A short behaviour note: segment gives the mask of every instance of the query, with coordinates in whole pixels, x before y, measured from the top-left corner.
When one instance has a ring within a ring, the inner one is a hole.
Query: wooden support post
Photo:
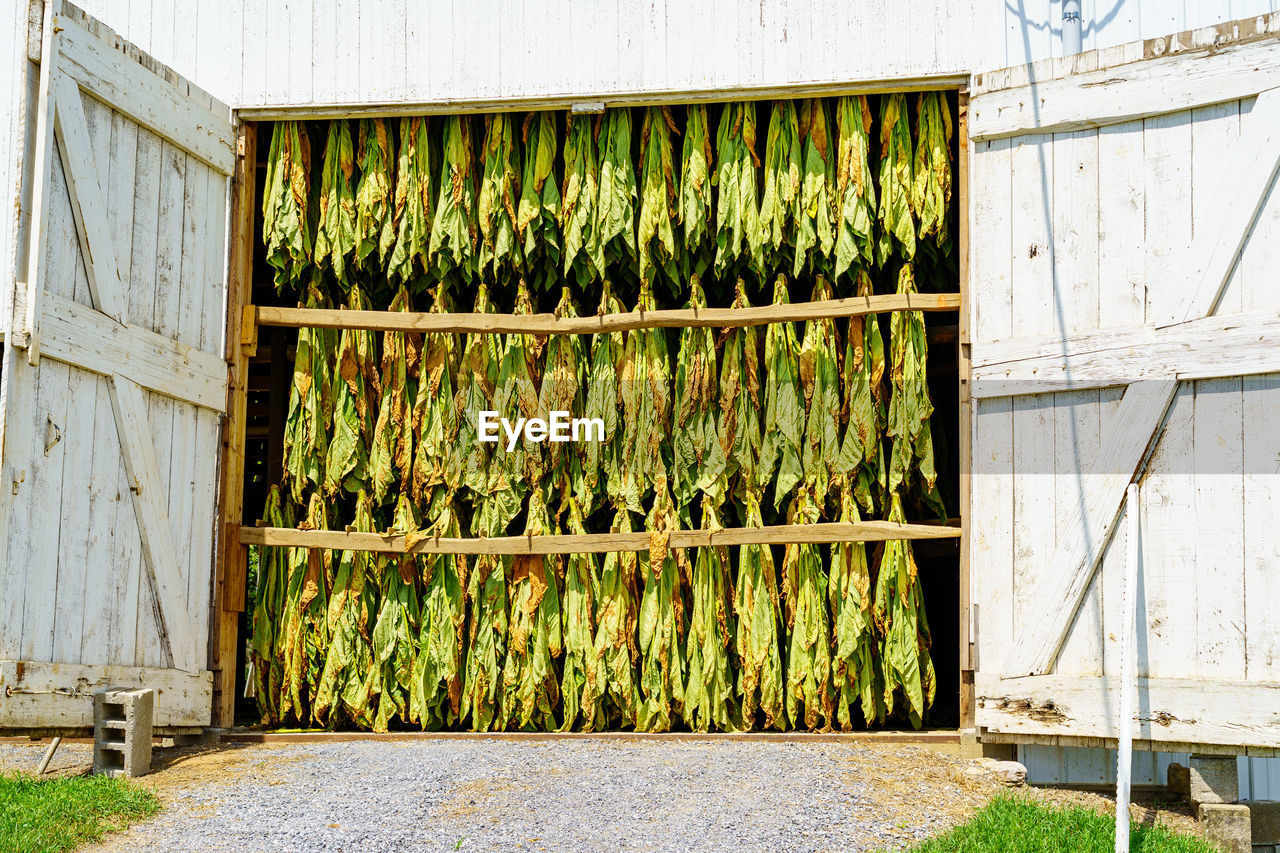
[[[958,93],[958,120],[957,203],[960,211],[958,229],[959,290],[961,297],[957,343],[958,410],[959,426],[959,512],[961,524],[959,570],[959,715],[961,728],[973,728],[975,724],[975,694],[971,637],[970,491],[972,422],[971,417],[969,310],[970,293],[968,180],[969,141],[967,137],[968,107],[968,90],[962,87]]]
[[[228,727],[234,723],[240,614],[244,608],[248,548],[240,543],[239,530],[243,514],[248,361],[247,352],[256,342],[245,342],[242,335],[246,306],[251,302],[256,181],[256,126],[247,123],[239,128],[235,168],[232,185],[225,356],[228,366],[227,414],[223,421],[219,515],[221,526],[212,600],[214,629],[211,635],[211,669],[214,675],[214,705],[212,718],[215,726]]]

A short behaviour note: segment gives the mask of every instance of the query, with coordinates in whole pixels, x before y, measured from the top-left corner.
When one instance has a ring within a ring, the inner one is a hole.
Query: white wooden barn
[[[0,332],[4,341],[0,417],[0,730],[62,730],[85,726],[93,684],[141,682],[160,687],[156,724],[173,730],[226,723],[243,579],[235,576],[239,550],[235,435],[240,319],[238,238],[252,227],[252,212],[236,204],[236,175],[244,157],[242,123],[289,117],[438,112],[599,101],[612,104],[921,88],[959,89],[967,111],[960,163],[967,245],[959,351],[962,440],[967,436],[959,637],[962,722],[990,742],[1016,742],[1036,782],[1102,783],[1114,778],[1120,599],[1126,540],[1125,486],[1139,479],[1142,562],[1138,598],[1135,782],[1158,782],[1171,753],[1241,754],[1242,797],[1280,798],[1280,673],[1280,247],[1280,17],[1275,0],[1082,0],[1080,53],[1063,58],[1063,0],[969,3],[946,0],[783,0],[620,3],[476,0],[83,0],[81,7],[11,0],[0,13],[0,186],[8,214],[0,231]]]

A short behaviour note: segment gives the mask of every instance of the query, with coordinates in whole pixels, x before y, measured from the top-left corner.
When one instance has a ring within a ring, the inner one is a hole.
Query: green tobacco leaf
[[[304,505],[308,491],[320,488],[324,482],[332,419],[334,414],[333,377],[340,333],[330,329],[300,328],[298,334],[284,437],[285,451],[285,471],[282,481],[288,488],[289,497],[296,506]],[[315,309],[332,307],[317,278],[313,280],[307,291],[304,302],[305,307]]]
[[[837,105],[837,158],[835,195],[835,258],[834,275],[838,277],[850,274],[854,264],[869,266],[875,263],[873,244],[876,209],[876,194],[868,163],[872,117],[866,96],[840,98]]]
[[[676,215],[676,184],[673,163],[671,133],[679,133],[668,107],[650,107],[645,113],[641,135],[641,175],[640,196],[641,202],[638,229],[639,257],[639,275],[642,280],[651,282],[659,268],[665,270],[669,279],[674,280],[676,275],[674,260],[678,251],[672,223]]]
[[[357,241],[356,224],[356,204],[352,184],[354,165],[353,147],[348,122],[341,120],[330,121],[324,158],[319,205],[319,224],[317,229],[313,263],[322,267],[327,261],[335,276],[342,281],[347,265],[354,256]]]
[[[520,186],[521,192],[516,221],[517,236],[523,245],[524,271],[531,272],[537,267],[549,270],[549,278],[558,268],[560,257],[560,228],[561,198],[555,168],[559,145],[552,112],[528,113],[523,124],[524,168]]]
[[[863,720],[869,725],[883,721],[885,714],[883,699],[883,677],[880,671],[872,611],[871,579],[865,544],[859,541],[833,545],[828,589],[833,637],[833,688],[835,693],[837,719],[841,729],[852,729],[852,708],[860,703]],[[861,519],[852,489],[846,485],[841,488],[841,522],[858,523]]]
[[[360,119],[358,153],[360,178],[355,195],[355,261],[362,264],[377,249],[377,265],[386,266],[388,255],[395,241],[395,199],[393,190],[394,178],[392,171],[395,160],[393,141],[384,119]]]
[[[274,269],[274,280],[277,293],[284,294],[295,287],[309,261],[309,251],[312,247],[311,226],[308,212],[311,164],[309,139],[304,126],[297,122],[277,122],[274,127],[268,158],[263,195],[263,240],[267,261]]]
[[[487,497],[488,475],[492,455],[497,445],[479,440],[478,428],[480,411],[492,410],[502,352],[502,338],[494,334],[469,334],[465,340],[465,346],[457,371],[456,410],[458,414],[456,447],[462,456],[461,483],[471,492],[473,503]],[[492,313],[494,309],[490,302],[488,288],[482,281],[477,287],[476,301],[473,310],[477,314]]]
[[[254,691],[262,721],[268,725],[278,725],[281,720],[280,709],[284,668],[282,642],[287,613],[286,607],[289,578],[289,550],[282,548],[263,547],[258,549],[259,556],[257,589],[254,599],[251,647],[255,679]],[[292,504],[283,499],[279,486],[273,485],[268,492],[263,511],[263,518],[269,526],[286,528],[294,526]]]
[[[621,464],[624,434],[621,415],[620,365],[624,357],[625,345],[623,332],[592,335],[591,362],[586,392],[585,418],[598,419],[604,424],[603,440],[582,442],[578,445],[581,458],[582,479],[576,497],[586,513],[606,500],[616,506],[625,502]],[[602,285],[602,292],[598,315],[621,313],[624,309],[613,293],[610,283],[606,280]]]
[[[667,547],[668,532],[677,526],[671,499],[662,482],[647,520],[651,549],[640,557],[640,572],[645,580],[639,615],[638,633],[640,660],[640,685],[641,699],[636,716],[636,731],[657,732],[670,730],[674,720],[683,714],[686,681],[685,640],[687,632],[682,575],[677,566],[677,557]],[[679,558],[688,559],[681,550]]]
[[[462,651],[465,634],[465,597],[468,564],[465,555],[438,554],[419,559],[426,589],[422,599],[421,628],[418,640],[418,651],[411,677],[410,719],[429,731],[456,725],[461,716],[463,679]],[[420,536],[461,537],[456,504],[446,499],[438,502],[438,514],[430,520]]]
[[[876,266],[884,266],[894,252],[896,246],[904,259],[911,260],[915,254],[916,236],[910,201],[913,183],[912,150],[906,99],[904,94],[900,93],[881,97],[881,142],[879,179],[880,195],[878,215],[880,230],[876,244]]]
[[[840,467],[860,504],[867,512],[874,512],[877,498],[887,488],[884,449],[882,439],[885,427],[884,385],[885,369],[885,352],[877,315],[850,317],[843,368],[843,404],[841,418],[846,425],[841,447]],[[858,295],[866,296],[872,294],[872,282],[865,270],[858,270]]]
[[[603,670],[601,697],[608,719],[620,726],[635,726],[638,701],[635,663],[639,656],[637,641],[637,581],[639,570],[639,559],[635,551],[608,552],[603,558],[600,576],[595,653]],[[614,532],[631,533],[630,514],[624,507],[616,512],[611,528]]]
[[[692,105],[686,109],[686,123],[681,158],[678,207],[678,219],[683,231],[684,257],[690,260],[687,271],[701,274],[706,262],[705,254],[708,246],[712,221],[713,176],[711,172],[713,158],[706,106]]]
[[[760,202],[759,227],[761,232],[765,262],[771,267],[781,266],[785,261],[781,251],[790,235],[791,225],[799,211],[802,153],[797,114],[793,101],[774,101],[766,139],[764,163],[764,187]]]
[[[948,221],[952,186],[951,163],[951,145],[952,127],[950,113],[942,93],[930,92],[919,95],[918,124],[914,163],[914,180],[911,197],[912,207],[919,221],[917,236],[922,240],[933,236],[946,255],[951,249]]]
[[[670,459],[671,395],[670,362],[665,333],[660,328],[628,331],[620,375],[625,430],[623,441],[622,475],[626,505],[632,511],[643,512],[642,501],[650,491],[666,491]],[[654,310],[654,301],[649,287],[642,284],[637,310]]]
[[[805,431],[801,457],[804,481],[820,504],[825,501],[833,481],[841,476],[844,470],[840,458],[840,417],[841,413],[839,351],[834,321],[830,319],[807,320],[799,357],[799,373],[806,406]],[[812,293],[812,302],[832,299],[830,287],[824,278],[819,277]]]
[[[383,505],[395,490],[405,491],[410,481],[413,461],[413,424],[411,402],[416,395],[417,375],[421,343],[419,336],[398,332],[385,332],[384,337],[381,373],[381,398],[369,453],[369,466],[372,484],[372,495],[375,505]],[[402,284],[388,307],[390,311],[412,311],[407,289]]]
[[[401,555],[384,560],[380,568],[380,605],[372,637],[373,652],[378,704],[373,726],[373,731],[388,731],[389,723],[396,717],[407,724],[411,717],[409,703],[413,687],[413,675],[417,649],[417,640],[421,630],[420,595],[417,584],[417,558],[407,555]],[[402,492],[397,500],[392,527],[395,532],[408,534],[417,531],[418,521],[408,495]]]
[[[763,269],[763,235],[760,223],[760,208],[758,202],[757,178],[760,162],[755,152],[756,134],[756,116],[754,102],[727,105],[723,110],[717,134],[717,158],[715,184],[719,187],[716,202],[716,245],[715,272],[722,277],[741,262],[759,271]]]
[[[460,487],[464,449],[458,444],[459,414],[455,405],[453,383],[457,370],[456,335],[431,332],[425,336],[420,362],[417,395],[413,408],[414,453],[412,473],[412,493],[419,507],[426,507],[453,494]],[[447,313],[452,311],[452,301],[443,283],[436,286],[431,313]]]
[[[584,337],[577,335],[560,335],[551,337],[546,350],[537,407],[537,416],[551,424],[552,412],[568,412],[571,419],[582,417],[586,396],[584,386],[588,364]],[[548,441],[542,454],[545,462],[545,494],[548,501],[561,490],[583,492],[581,461],[573,447],[564,442]],[[568,319],[578,316],[568,287],[562,287],[560,300],[555,311],[556,316]]]
[[[520,245],[516,237],[520,168],[515,128],[510,113],[499,113],[485,116],[486,132],[482,153],[483,175],[479,194],[477,215],[481,239],[477,265],[482,275],[488,272],[495,281],[501,272],[518,266],[520,262]]]
[[[720,392],[718,434],[725,463],[725,477],[741,501],[758,489],[756,476],[761,447],[760,396],[760,380],[757,327],[748,326],[731,328],[725,340],[719,382]],[[750,308],[743,281],[739,279],[732,308],[739,309]]]
[[[805,429],[805,410],[803,392],[800,381],[799,351],[793,322],[771,323],[767,328],[765,342],[765,411],[760,460],[756,475],[757,488],[763,493],[770,482],[774,482],[774,505],[778,508],[803,477],[801,451]],[[773,304],[780,305],[789,303],[785,276],[779,276],[775,284]]]
[[[470,118],[466,116],[449,116],[444,123],[439,178],[435,189],[437,194],[431,225],[430,250],[431,264],[429,268],[435,277],[442,278],[455,270],[468,281],[474,272],[475,250],[477,231],[476,219],[475,166],[473,161]]]
[[[371,443],[377,415],[375,407],[380,394],[380,378],[376,361],[376,341],[371,331],[345,328],[341,333],[336,370],[332,378],[333,424],[324,470],[324,492],[330,498],[344,491],[354,495],[369,485],[368,449]],[[348,306],[351,310],[367,310],[369,302],[361,286],[356,285],[351,288]]]
[[[812,730],[829,727],[835,718],[831,666],[831,635],[827,606],[828,580],[819,546],[807,544],[786,545],[782,574],[782,586],[786,609],[786,623],[789,630],[788,644],[786,697],[787,713],[792,722]],[[800,489],[788,511],[788,524],[805,524],[818,522],[820,508],[807,489]]]
[[[431,162],[427,120],[424,116],[400,119],[399,134],[400,144],[395,191],[394,219],[396,223],[396,237],[387,272],[389,279],[399,278],[403,283],[413,279],[418,272],[427,270],[429,254],[431,197]]]
[[[883,639],[880,650],[884,678],[883,697],[888,713],[893,713],[896,693],[901,693],[909,721],[918,729],[922,724],[924,715],[936,696],[936,678],[929,652],[930,640],[921,597],[918,572],[909,540],[892,540],[885,543],[876,583],[874,614]],[[900,523],[905,521],[900,498],[894,494],[888,520]]]
[[[578,280],[584,283],[603,276],[603,257],[593,253],[593,248],[603,244],[595,236],[597,218],[596,205],[600,189],[596,145],[590,116],[570,116],[564,151],[565,172],[560,214],[563,248],[563,267],[566,278],[576,267]]]
[[[742,727],[735,695],[730,657],[733,629],[729,598],[731,586],[728,548],[722,547],[698,548],[691,586],[693,600],[687,647],[688,672],[683,711],[685,719],[695,731],[733,731]],[[704,503],[703,529],[716,530],[721,527],[715,507]]]
[[[562,557],[520,555],[513,558],[511,584],[509,639],[503,673],[502,729],[551,731],[559,728],[553,711],[560,703],[559,682],[554,661],[563,653],[563,634],[557,576]],[[526,535],[547,535],[554,532],[540,489],[534,488],[530,493]]]
[[[713,329],[691,327],[681,330],[674,389],[672,427],[672,491],[682,523],[689,525],[690,505],[699,494],[710,492],[717,503],[726,493],[724,481],[725,456],[717,431],[717,396],[716,355]],[[685,308],[706,309],[706,300],[697,275],[690,279],[690,298]]]
[[[538,391],[540,376],[542,342],[532,336],[516,334],[505,336],[499,367],[493,409],[513,423],[520,417],[531,418],[538,415]],[[505,502],[505,508],[486,502],[488,510],[511,519],[516,515],[526,493],[538,490],[543,483],[545,466],[541,446],[527,439],[519,440],[514,449],[508,452],[506,438],[502,436],[500,445],[492,451],[488,482],[488,493]],[[517,294],[515,314],[532,314],[532,304],[528,290],[521,281]]]
[[[734,594],[734,610],[737,617],[735,649],[739,663],[738,694],[741,698],[743,726],[749,729],[755,726],[757,711],[764,716],[762,728],[786,729],[787,725],[780,646],[781,641],[779,597],[776,571],[769,546],[745,545],[739,548],[739,561]],[[742,498],[745,513],[743,523],[745,527],[762,527],[759,500],[754,493],[748,492]]]
[[[591,236],[590,251],[595,260],[599,276],[603,276],[607,264],[630,263],[636,259],[636,209],[638,192],[635,166],[631,157],[632,128],[630,111],[627,107],[606,110],[598,134],[599,166],[599,192],[595,212],[596,218]]]
[[[927,384],[927,338],[922,311],[894,312],[891,318],[889,369],[891,386],[886,435],[892,439],[888,477],[888,491],[897,492],[905,485],[910,486],[917,475],[923,482],[923,489],[931,504],[945,518],[945,511],[936,492],[936,479],[930,422],[933,411]],[[916,293],[911,265],[907,264],[900,269],[897,293]]]
[[[594,554],[570,554],[565,557],[565,575],[562,611],[564,630],[564,656],[561,692],[563,699],[563,715],[562,732],[576,728],[583,731],[602,730],[606,725],[603,697],[608,678],[602,657],[596,653],[595,623],[600,593],[597,561]],[[580,507],[572,497],[567,497],[568,517],[568,533],[581,536],[587,532]]]
[[[825,102],[820,99],[809,99],[801,103],[798,122],[803,151],[800,186],[793,239],[794,249],[793,274],[799,277],[806,267],[815,272],[827,269],[831,260],[834,241],[833,208],[837,185],[835,147],[831,138],[830,122]]]

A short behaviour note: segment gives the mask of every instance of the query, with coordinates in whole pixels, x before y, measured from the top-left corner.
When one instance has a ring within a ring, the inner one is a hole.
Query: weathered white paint
[[[1268,186],[1279,151],[1275,97],[1241,97],[1225,103],[1209,94],[1186,101],[1180,111],[1046,136],[1040,124],[1005,139],[992,135],[972,143],[971,328],[975,372],[971,536],[972,596],[977,608],[978,723],[994,734],[1102,738],[1115,728],[1107,698],[1118,672],[1119,584],[1126,538],[1120,533],[1103,549],[1125,486],[1159,426],[1144,480],[1138,629],[1139,725],[1135,735],[1150,741],[1269,745],[1280,743],[1280,714],[1276,714],[1276,630],[1255,604],[1273,588],[1280,538],[1274,524],[1280,453],[1280,388],[1274,372],[1280,336],[1267,329],[1280,304],[1273,286],[1280,194]],[[1021,85],[1014,71],[985,76],[973,110]],[[1093,72],[1084,59],[1058,71],[1063,92]],[[1115,758],[1094,755],[1074,777],[1104,774]],[[1263,36],[1239,48],[1260,57],[1274,51],[1275,38]],[[1129,79],[1142,78],[1140,54],[1120,50]],[[1153,380],[1120,391],[1096,388],[1144,376]],[[1251,85],[1235,79],[1231,92],[1246,93]],[[1238,348],[1253,349],[1252,359],[1236,359]]]
[[[44,358],[33,367],[16,346],[7,346],[0,386],[5,430],[0,471],[0,579],[6,591],[0,629],[0,658],[102,673],[119,666],[184,671],[204,685],[182,709],[182,725],[208,724],[211,700],[206,669],[220,413],[225,404],[226,368],[221,358],[225,283],[227,178],[231,134],[228,109],[73,10],[57,14],[59,66],[77,73],[52,75],[54,155],[50,158],[43,221],[29,267],[38,270],[43,297]],[[61,704],[24,699],[24,727],[32,714],[49,713],[51,726],[69,713]],[[102,99],[121,95],[122,109]]]
[[[101,687],[146,688],[156,692],[152,723],[158,727],[183,727],[209,724],[212,695],[212,676],[210,672],[190,673],[172,669],[0,660],[0,729],[85,729],[93,726],[93,691]]]

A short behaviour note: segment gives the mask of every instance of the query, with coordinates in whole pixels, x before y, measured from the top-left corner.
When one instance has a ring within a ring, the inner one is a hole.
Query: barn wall
[[[1104,48],[1277,11],[1280,4],[1275,0],[1097,0],[1082,0],[1082,43],[1084,50]],[[1003,4],[1003,61],[985,67],[1011,66],[1046,58],[1062,56],[1061,29],[1062,0],[1013,0]]]

